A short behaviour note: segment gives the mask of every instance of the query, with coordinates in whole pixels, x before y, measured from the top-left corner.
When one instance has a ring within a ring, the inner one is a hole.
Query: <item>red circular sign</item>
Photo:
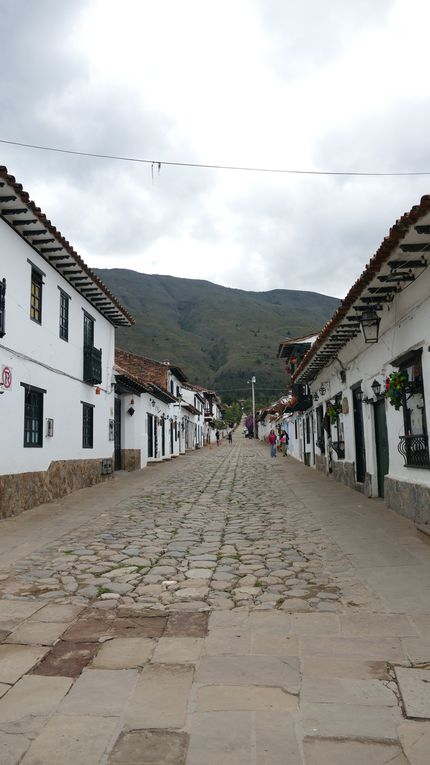
[[[12,383],[12,372],[10,368],[5,366],[2,370],[2,383],[3,387],[7,389],[11,387]]]

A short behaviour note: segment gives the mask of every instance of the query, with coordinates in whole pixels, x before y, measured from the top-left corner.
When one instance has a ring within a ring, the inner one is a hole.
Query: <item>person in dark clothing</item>
[[[231,429],[228,433],[228,441],[232,446],[232,432]]]
[[[215,433],[217,445],[218,447],[220,444],[220,434],[219,430],[216,430],[216,433]]]

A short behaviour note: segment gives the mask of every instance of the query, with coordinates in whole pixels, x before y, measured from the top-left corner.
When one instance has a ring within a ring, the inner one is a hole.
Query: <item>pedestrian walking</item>
[[[289,436],[286,430],[284,430],[282,435],[281,442],[283,445],[283,450],[284,456],[287,456],[288,451],[289,437]]]
[[[217,446],[221,445],[220,444],[220,434],[219,430],[216,430],[216,434],[215,432]]]
[[[272,429],[269,434],[268,439],[269,444],[270,448],[270,454],[271,458],[276,457],[277,437],[275,431]]]
[[[231,429],[228,433],[228,441],[231,446],[232,444],[232,431]]]

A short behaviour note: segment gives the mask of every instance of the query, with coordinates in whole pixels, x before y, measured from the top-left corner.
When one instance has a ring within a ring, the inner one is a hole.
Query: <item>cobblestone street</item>
[[[233,443],[193,453],[171,462],[152,466],[138,474],[118,474],[113,480],[3,522],[0,543],[0,754],[1,765],[145,765],[315,765],[372,764],[427,765],[430,748],[430,696],[428,680],[409,673],[426,672],[430,659],[430,548],[410,522],[388,511],[381,501],[369,500],[285,456],[271,459],[265,446],[236,436]],[[411,701],[406,687],[414,684]]]

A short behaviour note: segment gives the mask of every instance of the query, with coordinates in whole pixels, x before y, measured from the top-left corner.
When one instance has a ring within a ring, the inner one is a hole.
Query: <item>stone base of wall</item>
[[[0,475],[0,519],[20,514],[24,511],[40,504],[46,503],[82,488],[87,487],[111,479],[113,475],[101,475],[101,458],[91,460],[80,460],[52,461],[47,471],[30,472],[18,474]]]
[[[325,456],[316,454],[315,457],[315,467],[317,471],[326,473],[326,465]]]
[[[398,480],[390,478],[386,476],[384,482],[384,498],[387,505],[396,512],[402,515],[420,525],[430,524],[430,487]]]
[[[351,488],[356,489],[356,484],[354,464],[343,461],[333,461],[332,466],[333,469],[332,474],[335,479],[336,480]]]
[[[130,472],[141,468],[141,449],[121,449],[121,467],[122,469]]]

